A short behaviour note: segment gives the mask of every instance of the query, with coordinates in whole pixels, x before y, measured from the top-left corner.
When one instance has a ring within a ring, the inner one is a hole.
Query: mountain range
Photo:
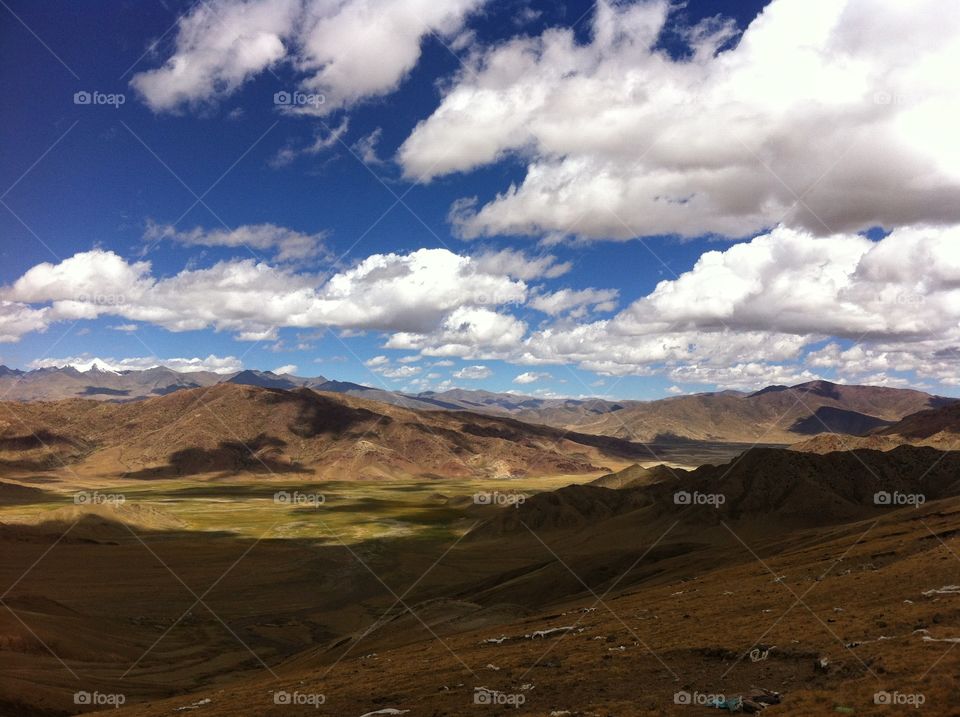
[[[397,477],[446,478],[466,477],[515,478],[533,475],[584,474],[655,457],[648,447],[617,438],[578,433],[503,417],[457,411],[417,411],[390,404],[304,388],[290,390],[228,383],[189,389],[143,401],[116,403],[78,399],[0,404],[0,465],[21,470],[45,470],[67,465],[73,473],[134,478],[154,478],[201,474],[302,474],[333,479],[368,479]]]
[[[586,434],[611,436],[634,442],[659,443],[681,440],[690,441],[792,444],[825,432],[860,437],[889,427],[907,415],[952,404],[955,399],[936,396],[917,390],[867,386],[844,385],[819,380],[792,386],[771,386],[753,393],[726,391],[672,397],[653,401],[611,400],[604,398],[543,398],[510,393],[458,389],[410,394],[322,377],[301,377],[251,369],[229,374],[206,372],[179,372],[162,366],[140,371],[110,371],[96,365],[85,373],[71,367],[39,369],[25,372],[0,366],[0,400],[32,402],[80,398],[109,402],[129,402],[225,383],[286,390],[303,389],[344,395],[420,411],[467,411],[500,416]]]

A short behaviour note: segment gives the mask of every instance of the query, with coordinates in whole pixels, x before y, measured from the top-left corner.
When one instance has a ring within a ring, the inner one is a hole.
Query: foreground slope
[[[490,714],[571,715],[677,715],[709,713],[696,703],[708,695],[747,696],[761,688],[782,693],[781,704],[770,707],[771,715],[887,714],[883,701],[905,699],[896,709],[922,702],[923,714],[955,715],[960,657],[955,650],[960,593],[956,585],[960,506],[954,480],[958,457],[909,448],[893,454],[860,455],[871,466],[848,480],[852,456],[754,455],[731,467],[730,500],[705,527],[701,507],[660,500],[665,484],[620,491],[582,486],[544,495],[502,513],[527,520],[554,507],[592,511],[589,521],[488,530],[506,519],[497,516],[448,553],[437,551],[444,564],[475,574],[478,556],[500,555],[502,571],[483,580],[447,572],[449,601],[427,598],[422,586],[372,625],[358,624],[356,631],[267,668],[254,665],[239,679],[199,688],[191,693],[103,713],[152,717],[192,708],[199,714],[325,715],[408,714],[447,715]],[[860,495],[874,487],[893,489],[927,489],[930,499],[919,507],[883,507]],[[828,503],[837,495],[864,511],[822,515],[803,512],[818,485]],[[501,607],[522,594],[532,612],[512,616]],[[485,616],[474,621],[450,618],[470,602]],[[913,469],[928,467],[928,457],[950,465],[929,479]],[[753,484],[758,489],[754,505],[735,504],[734,497]],[[720,484],[721,476],[702,468],[701,490]],[[787,525],[780,517],[799,509],[803,525]],[[767,498],[760,491],[782,483],[780,494]],[[679,475],[681,488],[692,487],[692,474]],[[534,594],[529,587],[537,582],[554,587]],[[656,530],[647,529],[660,510],[664,513]]]

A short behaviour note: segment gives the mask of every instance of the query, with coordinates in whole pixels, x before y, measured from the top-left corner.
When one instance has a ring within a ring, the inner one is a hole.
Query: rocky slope
[[[605,464],[614,466],[650,458],[647,448],[618,439],[574,433],[498,417],[459,412],[419,412],[387,404],[306,389],[288,390],[224,383],[209,387],[185,390],[140,402],[110,403],[76,399],[55,402],[5,403],[0,411],[0,461],[13,469],[50,469],[67,462],[110,475],[153,477],[214,473],[300,474],[333,478],[428,477],[512,477],[599,472]]]

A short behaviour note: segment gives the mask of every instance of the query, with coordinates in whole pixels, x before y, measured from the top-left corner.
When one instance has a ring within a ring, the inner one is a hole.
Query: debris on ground
[[[175,711],[179,711],[194,710],[199,708],[207,704],[211,703],[211,698],[205,698],[196,702],[180,707],[175,708]]]
[[[960,644],[960,637],[946,638],[935,638],[928,635],[924,635],[921,639],[925,642],[938,642]]]
[[[752,714],[758,713],[770,706],[777,705],[783,701],[781,693],[763,688],[755,688],[746,696],[741,695],[729,698],[723,697],[716,697],[710,706],[720,709],[726,710],[730,712]]]
[[[585,628],[577,628],[575,624],[572,626],[564,626],[542,630],[539,630],[524,636],[527,639],[543,639],[554,635],[571,633],[572,632],[583,632]]]
[[[936,595],[960,595],[960,585],[946,585],[942,587],[921,592],[924,597],[932,597]]]

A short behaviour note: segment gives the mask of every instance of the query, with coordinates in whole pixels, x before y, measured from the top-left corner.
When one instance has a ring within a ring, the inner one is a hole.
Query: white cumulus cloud
[[[259,252],[272,252],[278,262],[297,261],[321,257],[326,253],[323,242],[328,233],[324,232],[309,234],[267,223],[263,224],[240,226],[230,230],[224,229],[207,229],[196,227],[190,230],[179,230],[171,225],[165,225],[149,222],[143,238],[150,243],[165,240],[188,246],[247,248],[254,257],[259,257]]]
[[[453,378],[472,380],[480,380],[488,378],[492,375],[492,371],[489,367],[481,365],[474,365],[465,367],[453,373]]]
[[[514,383],[521,384],[529,384],[552,378],[551,374],[546,372],[525,372],[516,376],[513,380]]]
[[[541,35],[512,38],[475,55],[447,90],[439,107],[415,128],[398,153],[409,178],[470,171],[514,154],[527,164],[525,177],[484,204],[470,197],[455,205],[452,216],[464,236],[553,233],[619,239],[658,234],[749,236],[781,223],[823,235],[881,226],[960,222],[960,141],[955,130],[960,118],[960,89],[954,70],[960,63],[960,14],[951,0],[773,0],[733,43],[734,26],[714,19],[688,31],[692,56],[673,60],[657,44],[671,15],[669,0],[644,0],[628,3],[600,0],[596,6],[589,43],[579,43],[571,28],[550,28]]]
[[[294,70],[302,89],[324,98],[306,109],[322,115],[395,90],[417,63],[425,39],[433,35],[450,38],[462,28],[468,14],[482,5],[480,0],[246,0],[211,0],[197,4],[178,20],[172,51],[162,66],[136,74],[131,83],[152,110],[159,112],[183,110],[217,101],[229,95],[257,75],[284,62]]]

